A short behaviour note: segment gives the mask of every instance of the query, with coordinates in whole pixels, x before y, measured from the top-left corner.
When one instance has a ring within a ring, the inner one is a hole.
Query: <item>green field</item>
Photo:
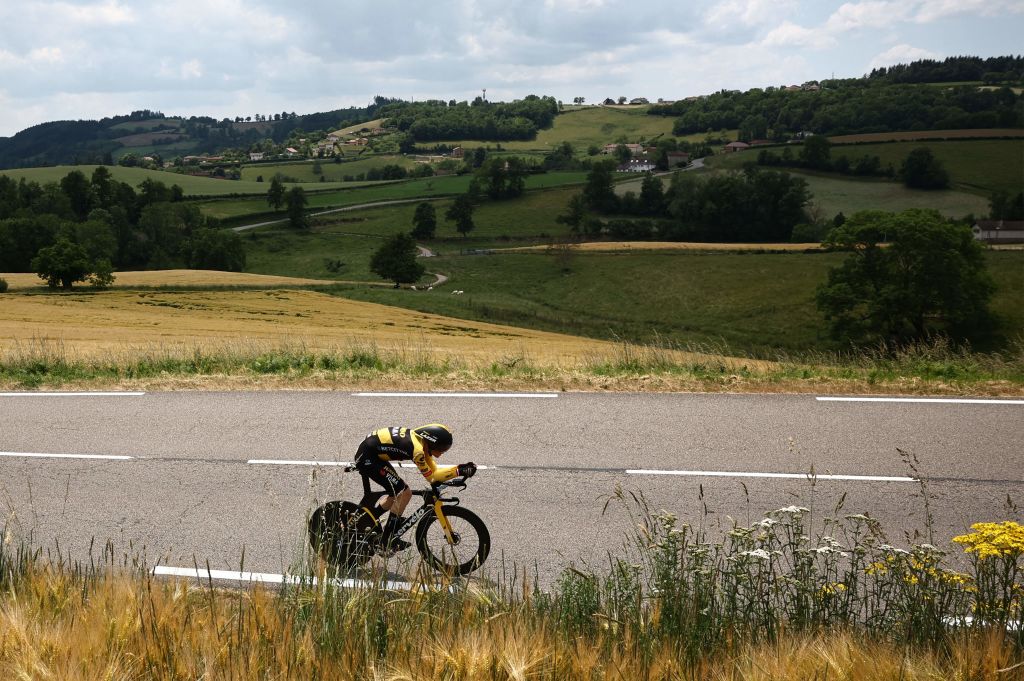
[[[881,160],[883,168],[890,164],[897,170],[912,149],[923,147],[930,148],[949,173],[953,189],[969,192],[987,197],[994,190],[1003,190],[1015,193],[1024,188],[1024,139],[1006,140],[958,140],[879,143],[848,145],[833,145],[831,153],[833,161],[840,156],[847,156],[851,161],[865,155],[878,156]],[[708,166],[718,169],[738,169],[746,162],[756,162],[756,149],[733,154],[723,154],[708,160]],[[779,148],[773,148],[774,153],[780,153]]]
[[[357,185],[356,188],[307,195],[309,210],[338,207],[385,201],[452,196],[466,191],[472,179],[470,175],[458,176],[445,176],[393,182],[368,183],[362,186],[357,183],[347,183],[346,186]],[[267,209],[266,200],[261,198],[246,199],[230,199],[200,202],[199,206],[203,213],[208,216],[237,221],[248,215],[265,213]],[[580,184],[585,180],[586,172],[554,172],[528,176],[526,180],[526,189],[539,189]]]
[[[314,161],[279,164],[253,164],[242,167],[242,181],[254,180],[261,175],[267,183],[278,171],[286,176],[296,178],[299,182],[318,183],[322,174],[328,182],[341,182],[344,175],[354,176],[376,168],[381,168],[387,165],[398,165],[411,171],[417,164],[410,158],[399,155],[370,156],[356,160],[354,153],[351,160],[336,163],[331,159],[319,159],[322,172],[316,175],[313,171]]]
[[[583,335],[597,338],[725,345],[729,352],[748,353],[770,357],[779,350],[795,352],[836,348],[813,302],[814,289],[825,281],[828,268],[838,265],[844,254],[813,254],[703,253],[679,251],[662,253],[582,253],[571,256],[567,264],[551,254],[515,253],[438,257],[429,267],[452,276],[449,282],[428,293],[403,290],[345,287],[340,295],[458,317]],[[1024,252],[988,252],[989,266],[999,287],[992,309],[1005,319],[1005,336],[1024,334],[1024,309],[1019,304],[1019,292],[1024,289]],[[451,290],[465,290],[465,295],[453,296]]]
[[[539,131],[536,140],[501,142],[502,148],[517,151],[545,151],[567,141],[573,145],[579,154],[585,154],[588,147],[594,145],[601,147],[606,144],[622,141],[634,143],[642,139],[648,141],[659,135],[671,136],[674,118],[646,115],[646,107],[628,111],[601,107],[588,107],[558,114],[551,128]],[[469,148],[495,146],[495,142],[464,140],[449,142]]]
[[[162,182],[168,186],[176,184],[181,186],[187,196],[220,196],[234,194],[265,195],[269,187],[269,182],[235,181],[203,177],[197,177],[170,172],[117,166],[108,166],[115,180],[138,187],[146,178]],[[6,174],[17,180],[23,177],[27,180],[41,183],[58,182],[69,173],[75,170],[82,171],[88,178],[98,166],[94,165],[82,165],[80,166],[58,166],[39,168],[0,170],[0,174]],[[345,183],[318,183],[312,187],[306,186],[307,189],[328,189],[345,187]]]
[[[111,130],[122,130],[128,132],[138,129],[147,130],[152,130],[161,126],[179,126],[182,121],[176,118],[167,118],[161,119],[158,118],[141,121],[128,121],[117,124],[110,127]]]

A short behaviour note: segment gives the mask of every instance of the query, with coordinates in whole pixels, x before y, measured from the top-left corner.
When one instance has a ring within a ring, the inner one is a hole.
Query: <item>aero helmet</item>
[[[453,437],[448,427],[441,424],[428,424],[413,429],[413,433],[426,443],[431,455],[437,457],[441,455],[451,447],[453,443]]]

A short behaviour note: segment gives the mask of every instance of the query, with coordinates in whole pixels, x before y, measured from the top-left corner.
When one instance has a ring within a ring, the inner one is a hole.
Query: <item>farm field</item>
[[[163,126],[179,126],[183,120],[176,118],[153,118],[155,119],[132,121],[127,121],[111,126],[110,130],[123,130],[129,133],[139,129],[146,130],[151,130]]]
[[[58,347],[67,355],[80,358],[146,351],[168,353],[195,350],[213,351],[228,348],[256,351],[260,348],[286,347],[325,351],[362,346],[398,353],[413,362],[418,355],[492,361],[497,357],[525,354],[538,361],[553,363],[573,361],[591,353],[610,354],[613,345],[601,341],[485,323],[451,319],[427,313],[414,313],[309,291],[276,289],[259,291],[124,291],[84,292],[49,295],[5,295],[0,311],[0,344],[8,350],[37,347]]]
[[[551,128],[540,130],[535,140],[501,142],[501,148],[514,151],[547,150],[567,141],[580,153],[585,153],[590,144],[600,146],[622,140],[634,142],[641,138],[648,140],[660,135],[671,136],[674,120],[670,117],[650,116],[646,114],[647,107],[639,107],[633,110],[621,110],[604,107],[587,107],[576,110],[563,112],[556,116]],[[448,142],[468,148],[496,146],[495,142],[463,140]]]
[[[361,174],[375,168],[381,168],[387,165],[398,165],[409,170],[415,168],[417,164],[409,158],[399,155],[390,155],[372,156],[359,160],[354,153],[352,159],[337,163],[330,159],[319,159],[322,171],[319,175],[313,172],[314,161],[282,164],[252,164],[244,166],[242,170],[242,181],[255,181],[258,176],[262,176],[268,183],[277,172],[305,183],[318,183],[322,174],[328,182],[343,182],[343,176]]]
[[[246,287],[261,287],[302,286],[331,284],[336,282],[323,280],[207,270],[159,270],[157,271],[129,271],[117,272],[115,281],[112,288],[133,288]],[[8,282],[10,291],[48,290],[46,284],[35,273],[0,273],[0,276]]]
[[[402,290],[343,287],[340,295],[468,319],[485,320],[539,329],[558,330],[596,338],[616,338],[637,342],[701,343],[724,347],[723,354],[773,357],[778,351],[795,352],[836,349],[814,304],[814,289],[825,281],[828,268],[837,265],[846,255],[838,253],[729,253],[680,250],[661,252],[502,253],[437,257],[430,267],[451,276],[450,281],[428,293]],[[991,308],[1005,320],[1004,335],[1010,338],[1024,333],[1024,309],[1019,304],[1019,292],[1024,290],[1024,251],[992,251],[986,255],[998,289]],[[453,288],[466,291],[461,297],[448,295]]]
[[[1024,186],[1024,139],[1008,140],[959,140],[879,143],[833,146],[831,153],[832,160],[844,155],[853,160],[865,155],[879,156],[883,167],[890,164],[897,169],[912,149],[923,147],[929,148],[950,174],[952,189],[988,196],[994,190],[1017,192]],[[708,166],[717,169],[739,169],[746,162],[756,162],[756,151],[750,151],[716,156],[706,161]],[[830,174],[826,176],[856,183],[858,178]],[[935,192],[922,192],[927,195],[935,195]]]
[[[251,181],[237,181],[193,176],[164,171],[116,166],[108,166],[114,179],[137,187],[148,179],[162,182],[168,186],[176,184],[181,186],[186,196],[216,196],[234,194],[266,194],[270,184]],[[52,166],[54,167],[0,170],[0,174],[5,174],[17,180],[23,177],[28,181],[35,181],[41,183],[58,182],[70,172],[78,169],[89,178],[98,165],[81,165],[79,166]],[[342,183],[324,183],[316,185],[316,189],[326,189],[343,187]]]
[[[841,144],[883,142],[929,140],[944,140],[982,138],[1011,137],[1024,137],[1024,128],[1006,128],[996,129],[984,128],[978,129],[908,131],[829,136],[829,141],[833,144]]]

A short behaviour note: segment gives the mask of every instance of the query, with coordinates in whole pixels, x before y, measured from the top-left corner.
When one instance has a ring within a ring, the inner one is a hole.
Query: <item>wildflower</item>
[[[766,517],[754,525],[754,527],[764,530],[770,529],[779,522],[771,518]]]
[[[782,508],[769,512],[769,515],[784,514],[789,514],[798,517],[803,514],[811,512],[807,508],[793,505]]]
[[[1024,553],[1024,527],[1013,521],[1005,521],[1001,523],[976,523],[971,526],[972,533],[955,537],[952,541],[965,545],[965,553],[975,553],[980,559],[1004,557],[1014,559],[1020,558]]]
[[[823,586],[819,591],[819,595],[824,596],[835,596],[840,595],[847,590],[847,586],[842,583],[830,583]]]
[[[767,551],[763,549],[755,549],[753,550],[740,552],[738,555],[740,556],[752,558],[759,560],[768,560],[771,558],[771,554]]]
[[[909,552],[905,550],[897,548],[887,544],[882,544],[878,547],[880,551],[903,555],[909,555]]]

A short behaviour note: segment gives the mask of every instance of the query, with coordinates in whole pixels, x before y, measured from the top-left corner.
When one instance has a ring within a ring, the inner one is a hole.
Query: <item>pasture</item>
[[[331,158],[279,164],[248,164],[242,168],[242,181],[253,181],[261,175],[266,183],[277,173],[304,183],[318,183],[323,175],[328,182],[343,182],[343,176],[352,176],[364,173],[372,169],[381,168],[387,165],[397,165],[411,171],[417,165],[412,159],[401,155],[375,155],[360,158],[353,152],[350,159],[337,163]],[[314,163],[320,163],[322,173],[313,173]]]
[[[224,196],[234,194],[265,195],[269,187],[269,182],[239,181],[193,176],[171,172],[119,166],[107,166],[116,181],[127,183],[137,188],[147,179],[161,182],[169,187],[176,184],[181,186],[186,196]],[[70,172],[77,170],[89,177],[99,165],[81,165],[79,166],[57,166],[41,168],[32,168],[0,170],[0,174],[5,174],[17,180],[23,177],[28,181],[34,181],[43,184],[50,182],[58,182]],[[315,185],[317,189],[341,188],[342,183],[323,183]]]

